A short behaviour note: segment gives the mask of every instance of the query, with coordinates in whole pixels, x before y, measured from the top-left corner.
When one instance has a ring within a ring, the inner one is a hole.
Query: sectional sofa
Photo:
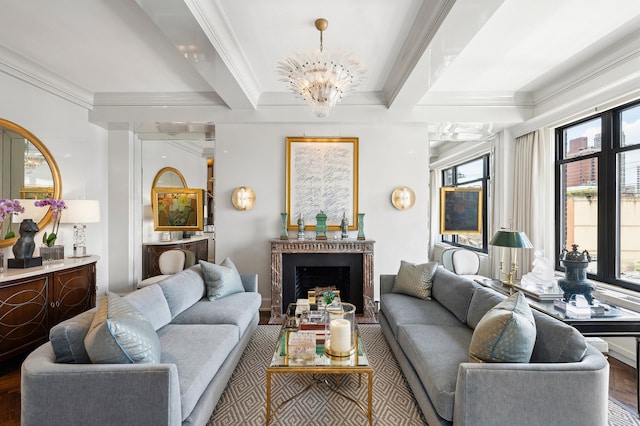
[[[109,295],[111,305],[134,306],[133,311],[141,314],[150,322],[151,332],[155,331],[160,348],[158,363],[93,363],[85,346],[85,340],[100,306],[62,323],[51,330],[51,340],[31,353],[23,363],[21,389],[21,425],[123,425],[128,424],[156,426],[163,425],[205,425],[213,411],[258,323],[261,298],[257,291],[257,275],[240,275],[241,285],[244,290],[212,301],[207,298],[207,290],[201,265],[196,265],[153,285],[126,295],[123,299],[128,305],[122,303],[116,295]]]
[[[454,274],[440,266],[432,277],[429,300],[394,291],[396,275],[384,275],[380,277],[381,293],[379,319],[383,331],[429,425],[543,425],[562,424],[599,426],[607,424],[608,384],[609,366],[604,356],[585,341],[584,337],[573,328],[543,313],[532,311],[535,322],[535,341],[529,362],[470,362],[470,349],[475,329],[489,311],[507,297],[468,279]]]

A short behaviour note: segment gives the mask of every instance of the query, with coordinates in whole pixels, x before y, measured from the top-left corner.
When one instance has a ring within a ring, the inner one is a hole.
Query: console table
[[[192,251],[195,255],[196,261],[201,260],[208,260],[208,236],[201,236],[188,239],[180,240],[164,241],[148,242],[143,244],[143,262],[142,280],[154,276],[161,275],[158,263],[159,256],[165,251],[176,249],[184,249]]]
[[[64,262],[24,269],[6,269],[0,275],[0,362],[35,348],[48,340],[50,329],[56,324],[94,307],[96,302],[96,263],[99,256],[89,256],[82,258],[66,258]]]

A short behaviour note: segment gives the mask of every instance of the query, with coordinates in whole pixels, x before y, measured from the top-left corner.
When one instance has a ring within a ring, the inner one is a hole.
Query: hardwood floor
[[[16,426],[20,425],[20,368],[23,358],[19,357],[16,359],[0,363],[0,426]],[[633,413],[637,413],[637,377],[635,369],[609,356],[610,370],[610,377],[609,390],[610,396],[623,405]],[[267,324],[269,317],[268,313],[265,314],[261,312],[260,324]]]

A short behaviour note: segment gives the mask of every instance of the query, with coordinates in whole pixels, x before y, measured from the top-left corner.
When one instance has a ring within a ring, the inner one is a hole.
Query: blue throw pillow
[[[201,260],[199,262],[201,266],[203,276],[207,289],[207,296],[210,301],[222,298],[229,295],[245,291],[241,280],[240,275],[235,266],[229,258],[227,258],[219,265]]]
[[[537,331],[533,314],[522,292],[517,292],[488,311],[479,322],[473,333],[470,346],[470,362],[489,362],[526,363],[530,361],[535,343]]]
[[[88,332],[84,340],[85,348],[92,362],[100,364],[122,364],[155,363],[160,362],[161,350],[158,336],[154,328],[147,318],[124,299],[113,293],[108,293],[100,297],[99,305]]]

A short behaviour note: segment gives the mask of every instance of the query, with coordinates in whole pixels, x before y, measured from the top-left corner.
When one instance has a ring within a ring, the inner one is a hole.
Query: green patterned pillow
[[[219,265],[201,260],[199,262],[201,266],[203,276],[207,289],[207,298],[211,301],[236,293],[245,291],[241,280],[240,275],[232,261],[227,258]]]
[[[100,297],[99,305],[88,332],[84,340],[85,348],[92,362],[99,364],[123,364],[156,363],[160,362],[161,350],[158,336],[149,320],[124,299],[113,293],[108,293]]]
[[[431,262],[417,265],[405,261],[401,261],[401,265],[395,280],[392,292],[397,293],[401,293],[426,300],[430,299],[432,280],[439,262]]]
[[[533,314],[522,292],[517,292],[488,311],[479,322],[474,331],[470,346],[470,362],[489,362],[526,363],[530,361],[536,338],[536,327]]]

